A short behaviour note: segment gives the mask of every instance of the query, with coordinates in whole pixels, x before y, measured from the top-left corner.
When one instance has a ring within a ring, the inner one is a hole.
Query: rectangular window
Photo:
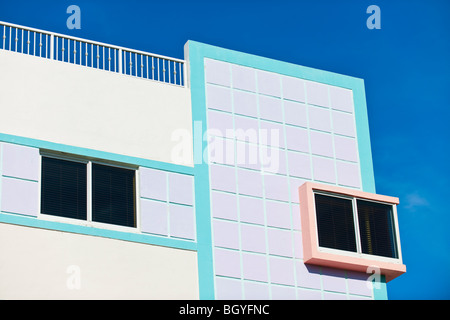
[[[354,227],[353,211],[352,200],[336,197],[327,196],[319,194],[315,194],[315,201],[317,220],[319,242],[319,246],[324,247],[342,250],[355,252],[357,251]]]
[[[135,175],[133,170],[126,169],[96,164],[92,164],[92,217],[93,221],[132,227],[136,227],[135,210]]]
[[[376,267],[380,274],[384,275],[387,282],[406,272],[406,267],[402,262],[402,258],[399,233],[397,223],[397,206],[399,202],[398,198],[366,192],[359,190],[313,182],[305,182],[299,188],[299,198],[302,236],[303,256],[304,263],[314,265],[363,272],[367,272],[369,267]]]
[[[319,192],[314,194],[317,229],[318,239],[320,247],[361,253],[378,256],[393,258],[397,258],[395,227],[393,218],[392,205],[388,204],[331,194],[323,194]]]
[[[86,182],[87,176],[86,163],[76,162],[46,157],[42,157],[42,170],[41,177],[42,181],[41,196],[41,212],[45,214],[82,220],[86,220],[87,216],[87,201]]]
[[[393,258],[398,258],[395,231],[392,208],[392,205],[390,205],[357,199],[357,205],[360,237],[361,239],[361,249],[363,253],[368,254]]]
[[[61,159],[43,155],[42,160],[41,199],[41,213],[48,215],[129,227],[136,227],[136,187],[135,170],[131,169],[96,163],[90,161]]]

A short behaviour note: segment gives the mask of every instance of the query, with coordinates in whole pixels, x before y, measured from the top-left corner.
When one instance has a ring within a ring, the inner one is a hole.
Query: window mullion
[[[90,160],[87,164],[87,186],[86,184],[87,192],[87,220],[88,222],[92,222],[92,163]]]
[[[357,200],[354,196],[352,199],[353,210],[354,216],[355,236],[357,248],[357,253],[361,254],[362,252],[362,248],[359,229],[359,222],[357,204]]]

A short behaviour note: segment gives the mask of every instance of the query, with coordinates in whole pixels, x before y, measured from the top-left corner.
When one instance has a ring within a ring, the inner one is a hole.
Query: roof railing
[[[108,71],[171,84],[184,87],[186,83],[186,73],[184,60],[164,56],[114,45],[84,39],[0,21],[0,33],[2,37],[0,44],[0,49],[26,54]]]

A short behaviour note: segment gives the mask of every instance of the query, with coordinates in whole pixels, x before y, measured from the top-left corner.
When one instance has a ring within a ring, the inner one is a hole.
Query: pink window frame
[[[380,272],[380,274],[385,275],[386,283],[406,272],[406,267],[402,262],[399,237],[397,228],[397,242],[399,257],[398,259],[380,259],[375,256],[371,256],[358,253],[347,254],[342,250],[342,254],[337,250],[320,250],[318,243],[314,195],[315,192],[323,192],[355,198],[376,201],[390,204],[396,207],[399,203],[399,198],[365,192],[357,190],[334,186],[311,182],[306,182],[299,187],[299,193],[302,233],[303,251],[303,263],[355,271],[364,272],[368,272],[369,268],[377,268]],[[397,217],[394,217],[397,226]]]

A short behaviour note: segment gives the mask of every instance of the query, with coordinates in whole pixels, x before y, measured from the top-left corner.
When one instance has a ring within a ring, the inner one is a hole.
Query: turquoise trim
[[[376,193],[374,173],[373,167],[370,134],[367,109],[364,83],[362,79],[359,84],[353,88],[354,103],[355,109],[356,126],[360,164],[362,186],[362,190],[371,193]]]
[[[195,184],[196,201],[199,277],[200,299],[214,299],[213,249],[211,235],[211,223],[209,195],[209,167],[205,164],[199,164],[199,159],[203,159],[203,152],[206,148],[206,142],[202,140],[203,134],[206,129],[206,107],[204,69],[204,58],[209,58],[290,76],[345,88],[352,90],[354,95],[355,114],[360,163],[362,186],[363,191],[370,192],[375,192],[375,186],[366,101],[364,83],[362,79],[284,62],[192,41],[187,42],[188,50],[188,59],[190,74],[190,80],[192,109],[194,128],[196,121],[201,121],[202,125],[201,136],[194,134]],[[387,289],[383,286],[374,295],[376,299],[382,298]]]
[[[60,231],[70,232],[80,234],[111,238],[115,239],[175,248],[180,249],[193,250],[197,250],[197,243],[188,240],[160,237],[148,234],[127,232],[89,227],[60,222],[53,222],[20,215],[5,213],[0,213],[0,222]],[[139,166],[153,168],[171,172],[194,175],[194,168],[151,160],[117,154],[101,151],[66,145],[45,141],[0,133],[0,141],[15,144],[67,153],[74,154],[86,157],[119,162]],[[1,173],[1,162],[0,160],[0,175]]]
[[[190,82],[193,126],[194,166],[195,177],[194,182],[195,197],[196,217],[197,243],[198,270],[199,286],[199,298],[202,300],[211,300],[215,299],[214,286],[213,255],[210,209],[209,176],[209,168],[207,163],[203,163],[203,151],[206,147],[206,143],[203,139],[203,135],[206,130],[206,101],[205,96],[203,54],[202,50],[189,42],[189,55],[188,60],[190,72]]]
[[[160,237],[146,234],[125,232],[115,230],[103,229],[72,224],[49,221],[35,218],[12,214],[0,213],[0,223],[5,223],[31,227],[41,228],[50,230],[67,232],[92,236],[96,236],[121,240],[168,247],[187,250],[197,250],[197,244],[191,241]]]
[[[38,148],[74,154],[92,158],[120,162],[145,167],[153,168],[167,171],[192,175],[194,174],[193,166],[191,167],[152,160],[136,157],[129,156],[91,149],[73,146],[51,142],[35,139],[0,133],[0,141]]]
[[[377,284],[372,284],[374,285],[373,292],[374,296],[374,300],[388,300],[386,283],[384,275],[381,275],[380,283],[379,281]],[[379,288],[376,287],[378,284]]]

